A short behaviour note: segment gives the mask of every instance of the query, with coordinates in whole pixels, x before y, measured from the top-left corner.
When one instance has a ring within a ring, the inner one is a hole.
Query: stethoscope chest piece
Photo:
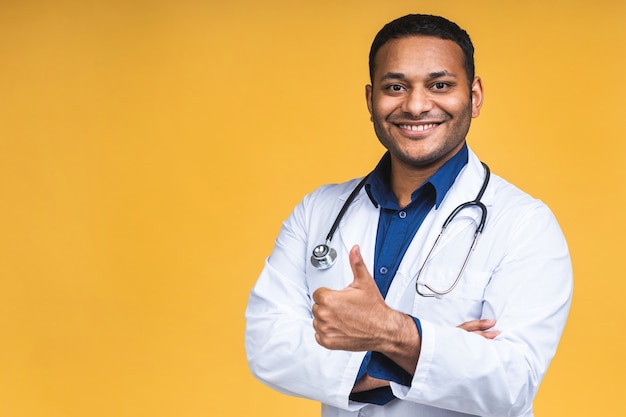
[[[353,190],[343,205],[332,226],[327,236],[324,244],[320,244],[314,247],[311,258],[310,259],[313,266],[318,269],[322,270],[327,269],[334,265],[337,258],[337,251],[329,246],[333,236],[338,227],[340,222],[351,203],[352,203],[364,185],[369,176],[369,174],[365,176]]]
[[[331,267],[335,262],[337,258],[337,253],[335,249],[330,247],[326,244],[320,244],[315,247],[312,254],[311,258],[311,262],[315,268],[323,270]]]

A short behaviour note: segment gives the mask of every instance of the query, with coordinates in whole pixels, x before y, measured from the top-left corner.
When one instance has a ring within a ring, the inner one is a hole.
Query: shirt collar
[[[437,209],[458,175],[468,161],[468,148],[466,143],[462,148],[417,189],[412,194],[412,200],[415,200],[421,193],[423,187],[428,186],[433,188],[435,192],[435,206]],[[370,175],[365,185],[366,191],[373,205],[378,208],[379,204],[385,207],[398,204],[393,193],[390,188],[391,158],[389,152],[386,152]]]

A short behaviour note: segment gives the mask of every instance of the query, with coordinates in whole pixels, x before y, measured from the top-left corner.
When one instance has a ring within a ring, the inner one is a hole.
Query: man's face
[[[469,84],[464,67],[464,58],[461,48],[453,41],[424,36],[411,36],[389,41],[380,48],[376,55],[372,85],[366,87],[367,103],[376,134],[381,142],[389,151],[395,164],[401,164],[409,168],[430,168],[440,166],[458,151],[463,145],[472,117],[478,117],[483,97],[481,80],[477,77]]]

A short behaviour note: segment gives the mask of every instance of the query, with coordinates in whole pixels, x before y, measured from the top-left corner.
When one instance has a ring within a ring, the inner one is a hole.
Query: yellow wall
[[[248,295],[282,221],[304,194],[321,184],[362,175],[372,167],[382,152],[373,134],[364,101],[369,43],[383,23],[411,11],[446,15],[468,29],[477,47],[477,68],[486,88],[486,105],[471,131],[470,144],[496,172],[551,205],[569,241],[575,269],[575,294],[572,312],[558,354],[536,399],[536,416],[626,415],[623,393],[626,385],[626,316],[624,258],[626,227],[626,82],[626,3],[620,0],[558,1],[393,1],[368,0],[330,1],[184,0],[0,1],[0,417],[250,416],[295,417],[318,415],[318,404],[277,394],[255,381],[248,371],[243,350],[243,312]]]

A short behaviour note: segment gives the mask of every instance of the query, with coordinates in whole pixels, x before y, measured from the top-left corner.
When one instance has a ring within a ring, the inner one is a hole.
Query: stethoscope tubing
[[[485,177],[482,185],[475,199],[461,204],[454,209],[446,219],[442,225],[442,229],[435,241],[424,262],[416,280],[416,290],[420,295],[428,297],[441,296],[451,292],[457,285],[469,261],[470,256],[474,250],[479,236],[485,227],[487,214],[487,208],[481,200],[488,185],[490,180],[490,170],[487,164],[481,162],[485,172]],[[473,206],[478,207],[481,211],[481,217],[474,235],[472,244],[459,273],[451,287],[444,291],[437,290],[425,283],[420,283],[419,280],[426,264],[434,250],[437,246],[445,230],[458,213],[464,209]],[[324,244],[317,245],[314,249],[311,258],[311,262],[316,269],[328,269],[335,263],[337,256],[336,249],[329,247],[333,237],[341,221],[345,215],[348,209],[365,184],[371,173],[363,177],[348,197],[339,212],[328,233]],[[433,293],[429,294],[422,293],[419,289],[419,284],[423,285]]]

